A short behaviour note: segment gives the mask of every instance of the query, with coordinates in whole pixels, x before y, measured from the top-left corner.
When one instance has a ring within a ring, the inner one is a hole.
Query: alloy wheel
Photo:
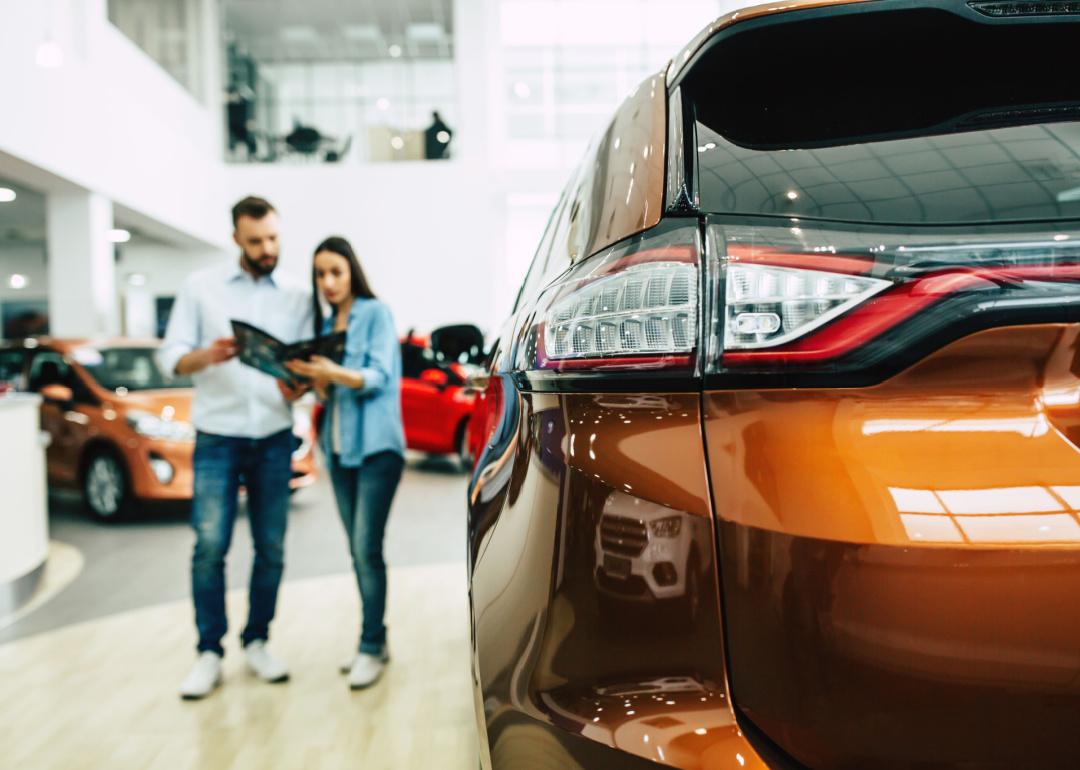
[[[117,460],[110,455],[102,454],[93,458],[87,467],[84,488],[87,503],[95,515],[104,519],[116,517],[121,511],[125,493],[125,482],[123,472]]]

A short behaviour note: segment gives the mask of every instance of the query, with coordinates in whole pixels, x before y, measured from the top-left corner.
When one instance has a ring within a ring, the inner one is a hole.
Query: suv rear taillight
[[[561,372],[673,370],[692,371],[699,338],[700,237],[697,221],[664,224],[576,264],[541,295],[527,337],[519,352],[519,368],[535,371]]]
[[[1080,320],[1075,308],[1080,304],[1080,232],[991,228],[962,234],[940,230],[850,231],[793,223],[787,228],[713,224],[708,228],[711,306],[709,372],[850,372],[911,359],[917,352],[978,328],[1015,323]]]

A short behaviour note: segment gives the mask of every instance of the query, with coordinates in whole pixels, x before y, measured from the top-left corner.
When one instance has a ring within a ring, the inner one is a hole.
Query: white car
[[[704,551],[710,544],[709,520],[615,490],[606,499],[594,539],[596,559],[595,580],[600,594],[608,600],[638,602],[665,602],[681,605],[680,619],[695,622],[700,602],[700,584],[710,560]]]

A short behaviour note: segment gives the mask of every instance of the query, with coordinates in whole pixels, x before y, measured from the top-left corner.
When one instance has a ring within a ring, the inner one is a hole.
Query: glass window
[[[199,3],[188,0],[108,0],[108,15],[110,22],[157,63],[186,89],[199,98],[203,96],[199,81],[202,63],[200,59],[201,49],[200,31],[202,22]]]
[[[25,352],[18,349],[5,349],[0,351],[0,392],[6,388],[21,390],[25,388],[24,372],[25,360]]]
[[[110,390],[124,389],[129,391],[144,390],[186,388],[192,387],[191,379],[184,377],[166,378],[158,367],[154,357],[155,349],[130,347],[114,348],[93,348],[87,347],[73,351],[72,356],[103,388]]]
[[[71,372],[69,366],[60,353],[53,351],[43,351],[35,355],[32,361],[29,376],[28,389],[33,392],[38,392],[43,388],[50,385],[71,385]]]

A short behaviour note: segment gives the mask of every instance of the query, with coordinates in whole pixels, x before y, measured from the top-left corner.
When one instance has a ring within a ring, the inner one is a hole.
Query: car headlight
[[[139,434],[148,438],[180,442],[192,442],[195,438],[195,432],[191,423],[186,421],[167,420],[157,415],[138,410],[129,410],[126,414],[127,423]]]
[[[651,534],[656,537],[665,538],[672,538],[678,536],[681,530],[682,518],[679,516],[670,516],[658,520],[650,521],[648,525]]]

